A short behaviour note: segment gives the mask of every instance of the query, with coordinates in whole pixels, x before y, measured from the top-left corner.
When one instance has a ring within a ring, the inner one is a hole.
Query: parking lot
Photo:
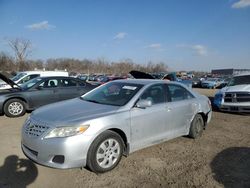
[[[85,169],[75,169],[63,170],[53,169],[34,164],[23,155],[20,146],[20,134],[22,125],[25,119],[28,115],[18,118],[8,118],[0,115],[0,188],[13,187],[115,187],[250,187],[250,115],[245,115],[233,114],[218,112],[214,112],[212,119],[206,130],[201,138],[194,140],[187,137],[182,137],[132,153],[128,158],[124,157],[116,169],[104,174],[95,174]],[[196,90],[210,97],[214,95],[215,90],[198,89]]]

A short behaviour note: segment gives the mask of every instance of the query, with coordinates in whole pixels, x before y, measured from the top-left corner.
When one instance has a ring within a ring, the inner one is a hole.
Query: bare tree
[[[20,38],[16,38],[8,41],[9,46],[13,49],[15,56],[19,71],[22,71],[26,69],[27,68],[26,63],[25,61],[28,55],[30,55],[31,51],[31,42],[28,40]]]
[[[12,57],[7,54],[3,52],[0,52],[0,71],[11,71],[15,70],[14,67],[14,61]]]

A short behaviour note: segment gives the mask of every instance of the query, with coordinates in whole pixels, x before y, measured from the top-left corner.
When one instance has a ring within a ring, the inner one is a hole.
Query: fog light
[[[62,155],[55,155],[52,160],[52,162],[62,164],[64,163],[65,157]]]

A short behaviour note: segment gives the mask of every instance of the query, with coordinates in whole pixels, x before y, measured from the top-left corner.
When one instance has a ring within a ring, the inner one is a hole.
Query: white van
[[[23,72],[20,72],[15,76],[12,78],[10,79],[13,81],[17,84],[20,85],[34,78],[39,77],[56,76],[69,76],[69,73],[65,71],[27,71]],[[11,88],[11,86],[5,83],[0,83],[0,89],[7,89]]]

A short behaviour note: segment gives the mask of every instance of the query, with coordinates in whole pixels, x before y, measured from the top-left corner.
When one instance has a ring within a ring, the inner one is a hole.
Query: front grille
[[[225,94],[224,101],[227,102],[231,103],[244,102],[250,102],[250,92],[228,92]]]
[[[38,137],[43,134],[43,133],[49,129],[48,125],[47,127],[45,123],[39,121],[29,120],[26,122],[25,129],[25,133],[31,137]]]

